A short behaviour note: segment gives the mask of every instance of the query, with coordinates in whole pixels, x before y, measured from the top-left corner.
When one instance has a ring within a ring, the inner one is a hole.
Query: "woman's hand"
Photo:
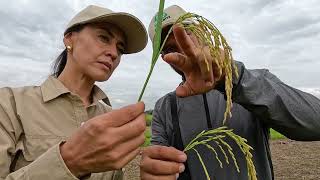
[[[120,169],[133,159],[140,151],[140,147],[145,141],[144,133],[146,126],[144,110],[145,108],[144,103],[140,102],[135,104],[97,116],[89,120],[66,141],[60,148],[62,157],[70,171],[77,177],[92,173],[108,171]]]

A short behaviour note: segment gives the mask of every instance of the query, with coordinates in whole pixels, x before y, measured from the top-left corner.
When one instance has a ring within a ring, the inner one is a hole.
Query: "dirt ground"
[[[301,142],[289,140],[275,140],[271,142],[271,146],[272,156],[276,180],[320,180],[320,142]],[[126,166],[126,176],[128,180],[139,180],[139,168],[138,163],[141,157],[138,157]]]
[[[302,142],[287,140],[278,140],[276,141],[272,141],[271,146],[272,156],[275,174],[275,179],[278,180],[320,180],[320,142]]]

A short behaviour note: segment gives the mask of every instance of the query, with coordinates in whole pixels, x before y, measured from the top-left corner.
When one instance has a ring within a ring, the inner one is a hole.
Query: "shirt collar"
[[[63,83],[56,78],[57,77],[49,76],[45,82],[40,86],[44,102],[47,102],[56,98],[64,94],[71,93],[63,84]],[[94,85],[93,88],[92,92],[93,94],[93,103],[95,103],[101,100],[107,101],[110,104],[109,100],[107,96],[98,86]]]

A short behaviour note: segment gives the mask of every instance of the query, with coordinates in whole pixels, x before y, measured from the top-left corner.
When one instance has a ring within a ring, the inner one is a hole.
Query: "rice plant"
[[[227,95],[227,101],[226,110],[224,114],[223,124],[225,124],[226,120],[231,117],[232,99],[231,100],[232,90],[232,82],[233,76],[238,79],[238,72],[233,60],[231,47],[228,44],[223,36],[213,23],[203,17],[193,13],[187,13],[181,16],[174,24],[182,24],[186,30],[190,30],[197,38],[199,42],[210,49],[210,53],[219,71],[219,75],[216,79],[224,78],[226,97]],[[248,173],[248,180],[257,180],[254,164],[252,160],[252,155],[250,151],[253,150],[251,146],[247,144],[247,140],[232,132],[234,131],[224,126],[218,128],[206,131],[203,131],[199,134],[185,147],[184,151],[187,152],[192,150],[196,153],[208,180],[210,179],[207,169],[203,160],[196,148],[198,146],[204,146],[213,153],[221,168],[223,168],[223,160],[219,159],[218,152],[209,142],[215,143],[220,151],[225,157],[225,161],[228,165],[231,160],[239,173],[240,171],[237,161],[237,157],[234,155],[232,147],[224,140],[228,137],[235,141],[245,157]],[[153,51],[151,65],[147,78],[144,84],[138,100],[139,102],[141,100],[158,58],[167,39],[172,30],[173,25],[168,32],[161,46],[160,45],[161,41],[162,21],[165,0],[160,0],[153,46]],[[210,62],[206,59],[207,70],[210,70]],[[228,159],[228,154],[231,156],[232,160]],[[221,52],[225,53],[222,56]]]
[[[152,73],[155,65],[159,57],[161,51],[163,47],[164,44],[164,42],[160,48],[161,39],[161,35],[162,27],[161,29],[162,23],[163,12],[165,0],[160,0],[159,8],[158,12],[157,17],[158,20],[156,24],[154,41],[153,46],[153,50],[151,64],[149,72],[142,89],[138,99],[138,101],[141,101],[143,95],[146,87],[148,83]]]
[[[247,144],[247,140],[236,134],[231,129],[227,129],[226,125],[218,128],[201,132],[185,147],[184,152],[187,152],[192,150],[195,151],[205,173],[208,180],[211,180],[204,162],[199,153],[196,149],[196,147],[201,145],[204,146],[213,153],[221,168],[223,168],[223,164],[221,159],[219,158],[217,150],[208,142],[215,143],[218,148],[224,156],[226,164],[231,164],[227,154],[231,156],[233,163],[238,173],[240,173],[240,169],[237,162],[237,159],[234,154],[232,147],[224,140],[228,137],[235,141],[245,158],[248,172],[248,180],[257,180],[256,174],[255,167],[252,160],[252,155],[250,151],[254,149],[251,146]]]

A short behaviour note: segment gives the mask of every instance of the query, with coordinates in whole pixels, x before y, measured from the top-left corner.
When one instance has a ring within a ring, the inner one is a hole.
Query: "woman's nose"
[[[111,44],[107,46],[106,49],[106,53],[109,57],[110,55],[113,61],[117,59],[119,55],[119,52],[116,44],[114,43],[109,43]]]

